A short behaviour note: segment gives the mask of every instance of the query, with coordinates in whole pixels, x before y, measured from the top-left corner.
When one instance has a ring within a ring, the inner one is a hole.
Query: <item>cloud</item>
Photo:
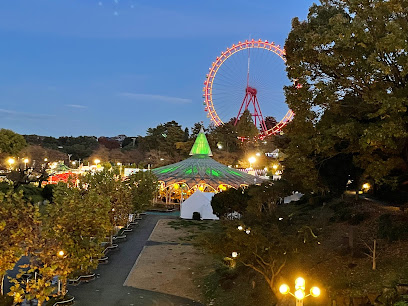
[[[15,111],[12,110],[0,109],[0,118],[21,119],[45,119],[55,117],[55,115],[43,114],[28,113]]]
[[[142,94],[125,92],[124,93],[120,93],[118,94],[119,96],[128,98],[136,100],[142,100],[146,101],[147,100],[152,101],[156,101],[169,103],[180,104],[185,104],[190,103],[193,101],[190,99],[175,97],[173,97],[161,95],[149,94]]]
[[[82,109],[88,108],[86,107],[88,106],[73,104],[67,104],[69,105],[65,105],[65,106],[73,108]]]

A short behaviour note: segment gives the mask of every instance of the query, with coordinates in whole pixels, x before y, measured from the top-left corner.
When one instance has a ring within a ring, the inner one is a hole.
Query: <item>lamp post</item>
[[[248,160],[250,164],[250,168],[252,169],[252,164],[255,163],[256,159],[255,157],[249,157]]]
[[[13,166],[15,162],[15,159],[13,158],[9,158],[7,161],[9,165],[11,171],[13,168]]]
[[[121,162],[117,162],[117,166],[119,167],[119,175],[121,178],[122,174],[121,176],[122,170],[121,172],[122,167],[122,163]]]
[[[306,295],[305,290],[305,280],[301,277],[300,277],[295,280],[295,291],[294,293],[290,292],[290,289],[288,285],[284,284],[282,284],[279,288],[280,293],[284,295],[289,294],[296,298],[296,306],[303,306],[303,299],[309,296],[318,297],[320,294],[320,289],[317,287],[313,287],[310,289],[310,293]]]
[[[27,165],[29,161],[28,158],[26,158],[23,160],[25,165],[25,170],[27,167]]]

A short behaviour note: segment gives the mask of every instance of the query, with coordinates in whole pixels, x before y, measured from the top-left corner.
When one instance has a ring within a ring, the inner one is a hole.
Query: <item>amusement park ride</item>
[[[272,42],[251,39],[233,45],[216,58],[209,70],[204,83],[203,94],[205,109],[207,116],[215,126],[219,126],[236,116],[232,124],[237,125],[243,112],[248,109],[251,113],[255,126],[259,127],[259,134],[256,138],[263,139],[268,136],[278,134],[286,124],[292,120],[294,114],[291,110],[284,106],[287,110],[282,119],[273,126],[268,126],[262,113],[259,100],[263,104],[263,108],[267,109],[267,114],[276,116],[278,108],[282,115],[283,95],[278,97],[276,93],[278,91],[283,94],[284,79],[278,75],[277,70],[284,70],[285,56],[285,51]],[[246,135],[238,135],[241,140],[247,139]],[[239,113],[235,116],[237,109]],[[299,88],[302,86],[294,85]]]

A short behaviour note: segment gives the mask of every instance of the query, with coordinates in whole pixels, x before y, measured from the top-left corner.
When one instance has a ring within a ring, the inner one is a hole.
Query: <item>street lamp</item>
[[[9,165],[10,169],[12,169],[15,162],[15,159],[13,158],[9,158],[7,161]]]
[[[29,162],[28,158],[26,158],[23,160],[25,165],[25,170],[27,167],[27,163]]]
[[[256,159],[255,157],[249,157],[248,160],[250,164],[250,168],[252,169],[252,164],[255,163]]]
[[[97,166],[100,162],[100,160],[99,159],[95,159],[94,162]]]
[[[310,289],[310,293],[306,295],[305,290],[305,280],[301,277],[300,277],[295,280],[295,292],[291,294],[289,286],[285,284],[282,284],[279,288],[280,293],[284,295],[289,294],[296,298],[296,306],[303,306],[303,299],[309,296],[318,297],[320,294],[320,289],[317,287],[313,287]]]
[[[121,178],[121,174],[122,170],[121,172],[122,167],[122,163],[121,162],[117,162],[117,166],[119,167],[119,175]]]

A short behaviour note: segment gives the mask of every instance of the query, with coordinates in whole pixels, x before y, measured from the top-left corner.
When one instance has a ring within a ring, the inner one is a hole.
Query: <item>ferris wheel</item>
[[[260,131],[258,137],[262,139],[267,136],[277,134],[293,118],[294,114],[285,103],[283,86],[291,84],[285,75],[285,51],[272,42],[251,39],[233,45],[218,56],[210,68],[204,83],[203,94],[205,109],[207,116],[215,126],[220,126],[234,118],[232,123],[236,125],[244,111],[248,109],[252,115],[253,121]],[[239,135],[242,139],[246,135]]]

